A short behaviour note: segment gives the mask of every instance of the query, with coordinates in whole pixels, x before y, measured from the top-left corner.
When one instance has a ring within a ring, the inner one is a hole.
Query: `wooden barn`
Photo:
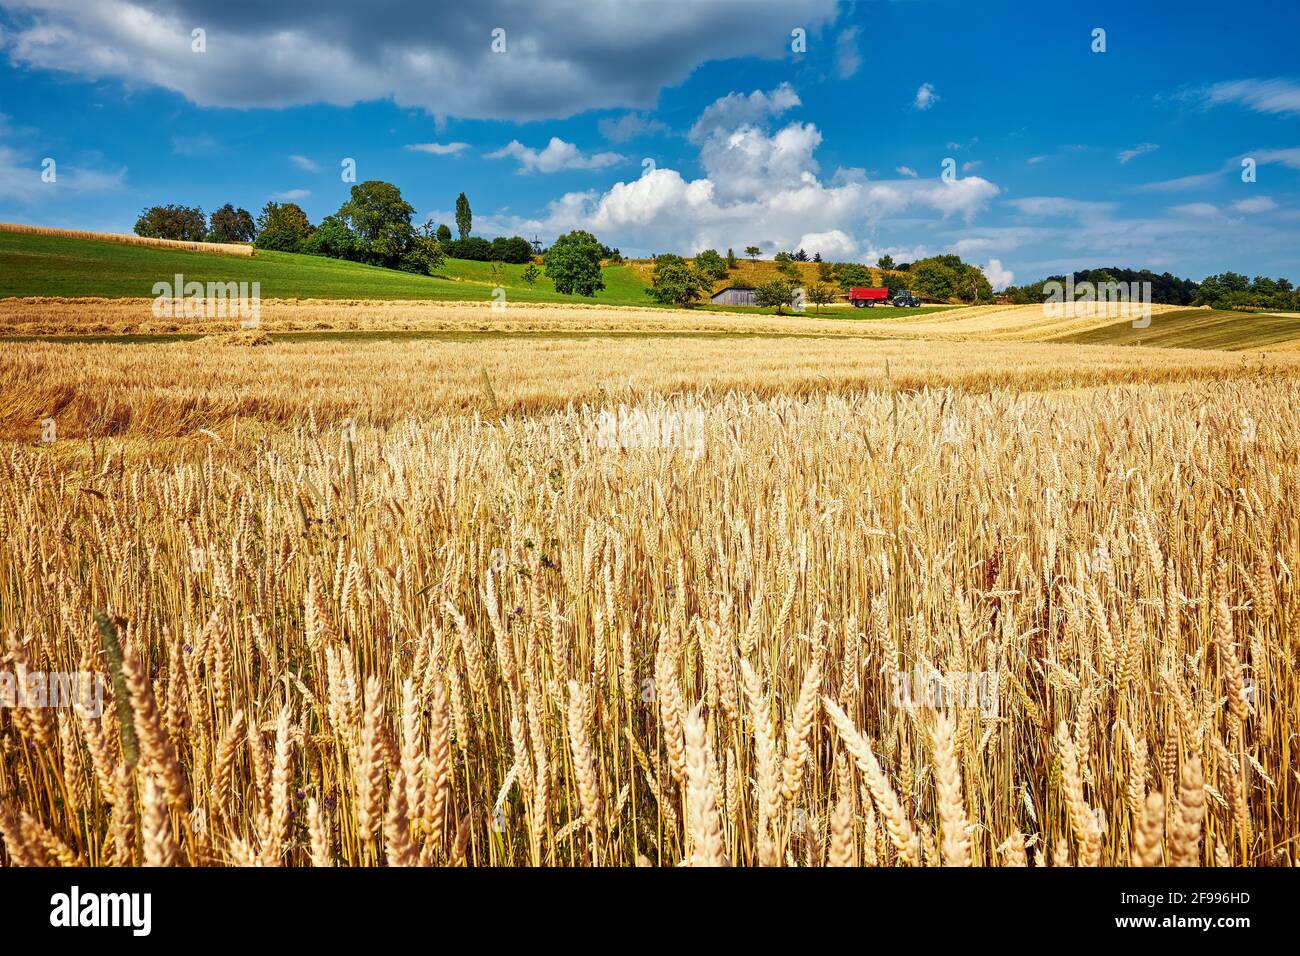
[[[749,288],[740,288],[732,286],[723,289],[711,295],[711,304],[753,306],[757,305],[755,289]]]

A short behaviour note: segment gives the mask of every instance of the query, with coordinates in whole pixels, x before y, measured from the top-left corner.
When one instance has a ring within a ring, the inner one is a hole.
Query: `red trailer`
[[[889,290],[884,287],[877,288],[871,287],[851,287],[848,294],[848,301],[855,307],[873,307],[877,304],[889,304]]]

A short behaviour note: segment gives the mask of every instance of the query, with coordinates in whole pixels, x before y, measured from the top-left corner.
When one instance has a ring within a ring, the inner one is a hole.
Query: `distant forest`
[[[1285,278],[1274,279],[1262,276],[1252,278],[1232,272],[1209,276],[1200,282],[1177,277],[1169,273],[1158,274],[1148,270],[1136,270],[1115,267],[1073,272],[1073,283],[1150,282],[1152,302],[1161,304],[1207,306],[1218,309],[1272,309],[1284,311],[1300,310],[1300,292]],[[1043,287],[1050,282],[1066,283],[1066,274],[1048,277],[1033,284],[1008,287],[1004,293],[1012,303],[1023,304],[1043,302],[1047,296]]]

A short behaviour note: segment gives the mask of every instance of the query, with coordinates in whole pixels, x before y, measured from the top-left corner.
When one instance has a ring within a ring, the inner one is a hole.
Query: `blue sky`
[[[842,4],[827,0],[658,0],[441,3],[201,0],[0,0],[0,220],[128,232],[142,207],[165,202],[258,209],[271,198],[292,198],[317,222],[347,198],[339,163],[355,158],[358,178],[394,181],[423,218],[448,221],[457,192],[470,195],[477,234],[554,235],[581,226],[630,254],[760,245],[767,252],[801,245],[834,260],[872,261],[885,251],[902,260],[951,251],[985,267],[996,287],[1068,269],[1110,265],[1151,268],[1197,279],[1225,269],[1300,279],[1300,8],[1293,4],[973,3],[919,0]],[[1255,182],[1242,182],[1242,158],[1254,159]],[[46,157],[56,162],[56,181],[41,181]],[[1093,52],[1095,28],[1105,29],[1105,52]],[[495,29],[504,29],[505,52],[491,50]],[[804,30],[806,50],[793,51],[795,29]],[[956,181],[940,177],[948,159]]]

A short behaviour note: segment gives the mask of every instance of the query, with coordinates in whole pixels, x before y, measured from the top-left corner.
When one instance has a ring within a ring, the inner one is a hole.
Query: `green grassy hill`
[[[1054,340],[1058,342],[1231,350],[1258,348],[1293,341],[1300,337],[1300,316],[1294,316],[1202,309],[1186,309],[1153,316],[1147,328],[1135,328],[1129,319]]]
[[[260,251],[250,259],[85,239],[0,232],[0,298],[13,296],[106,297],[153,297],[153,284],[183,273],[186,281],[260,281],[263,299],[290,298],[348,299],[489,300],[495,287],[489,263],[449,259],[435,277],[422,276],[345,261],[288,253]],[[507,301],[546,301],[649,306],[655,303],[643,293],[645,286],[629,266],[614,266],[604,269],[605,290],[593,298],[558,294],[544,275],[531,288],[519,278],[526,266],[507,264],[501,286],[507,290]]]

